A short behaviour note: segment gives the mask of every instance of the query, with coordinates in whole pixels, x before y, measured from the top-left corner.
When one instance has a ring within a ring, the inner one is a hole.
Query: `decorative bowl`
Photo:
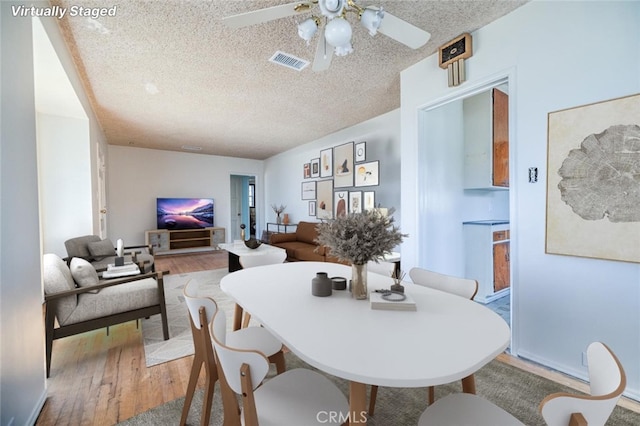
[[[244,242],[245,246],[251,249],[257,249],[262,243],[261,241],[254,238],[250,238],[249,240],[245,240]]]

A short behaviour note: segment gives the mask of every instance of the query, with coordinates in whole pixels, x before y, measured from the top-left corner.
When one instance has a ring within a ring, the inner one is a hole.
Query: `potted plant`
[[[388,210],[388,215],[383,214],[377,209],[366,210],[360,213],[354,213],[342,216],[330,222],[324,222],[318,225],[318,235],[316,242],[329,248],[331,255],[336,257],[340,260],[351,263],[352,267],[352,294],[357,299],[364,299],[368,298],[367,285],[367,270],[366,266],[369,261],[377,262],[386,254],[390,253],[392,249],[402,242],[407,235],[401,233],[399,229],[394,223],[393,212],[394,208]]]
[[[287,207],[281,204],[281,205],[272,204],[271,206],[273,210],[276,214],[277,216],[276,221],[277,219],[277,224],[281,224],[281,215],[282,213],[286,208]]]

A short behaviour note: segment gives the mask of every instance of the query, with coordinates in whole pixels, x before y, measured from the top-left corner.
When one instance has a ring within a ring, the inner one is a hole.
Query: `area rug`
[[[544,426],[545,422],[538,412],[538,405],[546,395],[557,392],[579,393],[572,389],[498,361],[493,361],[476,373],[477,394],[497,404],[515,416],[527,426]],[[409,389],[379,387],[374,416],[367,422],[371,426],[395,426],[416,425],[420,415],[426,407],[427,390],[422,388]],[[179,398],[133,417],[119,424],[127,426],[179,424],[184,398]],[[640,424],[640,414],[616,406],[606,426],[636,426]],[[189,414],[187,425],[199,425],[202,406],[203,393],[200,388],[196,393]],[[219,385],[216,385],[210,425],[223,425],[223,413]],[[435,387],[437,399],[447,394],[461,391],[460,382]],[[311,368],[292,354],[286,354],[287,370],[298,367]],[[331,376],[327,376],[338,385],[344,394],[348,396],[348,382]]]
[[[220,269],[181,274],[169,274],[164,277],[165,298],[169,328],[170,339],[165,341],[163,337],[160,315],[155,315],[142,321],[142,329],[146,366],[148,367],[194,354],[193,342],[188,315],[188,311],[184,300],[183,291],[185,286],[188,282],[193,281],[191,289],[197,296],[210,296],[217,302],[219,307],[225,311],[228,317],[227,323],[231,328],[234,304],[220,288],[220,281],[229,271],[225,268]]]

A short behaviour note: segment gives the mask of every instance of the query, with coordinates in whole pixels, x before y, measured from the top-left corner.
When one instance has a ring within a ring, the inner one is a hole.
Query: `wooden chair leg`
[[[251,319],[251,314],[248,312],[244,312],[244,316],[242,324],[242,328],[247,328]]]
[[[377,396],[378,387],[377,385],[373,385],[371,386],[370,395],[369,410],[368,412],[369,416],[373,416],[374,414],[375,405]]]
[[[215,384],[218,378],[216,365],[209,363],[205,363],[205,368],[207,376],[206,385],[203,403],[203,409],[201,417],[201,426],[205,426],[209,425],[214,394],[214,390]]]
[[[269,357],[269,359],[270,363],[274,363],[276,367],[277,374],[285,373],[286,369],[286,364],[284,355],[283,351],[279,351],[279,352]]]
[[[181,419],[179,425],[181,426],[185,426],[188,415],[195,391],[197,384],[200,372],[204,363],[204,359],[200,353],[196,352],[194,355],[194,358],[192,366],[185,399],[183,407]]]

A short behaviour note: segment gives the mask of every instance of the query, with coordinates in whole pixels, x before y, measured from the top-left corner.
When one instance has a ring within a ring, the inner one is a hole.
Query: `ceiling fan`
[[[311,1],[299,1],[257,10],[227,17],[222,20],[226,25],[232,28],[240,28],[308,12],[314,10],[314,14],[298,24],[298,35],[309,44],[314,35],[320,30],[319,37],[312,69],[317,72],[328,69],[334,52],[338,56],[345,56],[353,51],[351,43],[352,29],[347,19],[347,13],[355,14],[363,27],[368,30],[371,36],[375,36],[379,32],[415,50],[427,43],[430,37],[429,33],[385,11],[382,7],[372,6],[361,7],[353,0],[313,0]],[[314,9],[315,4],[319,10]]]

